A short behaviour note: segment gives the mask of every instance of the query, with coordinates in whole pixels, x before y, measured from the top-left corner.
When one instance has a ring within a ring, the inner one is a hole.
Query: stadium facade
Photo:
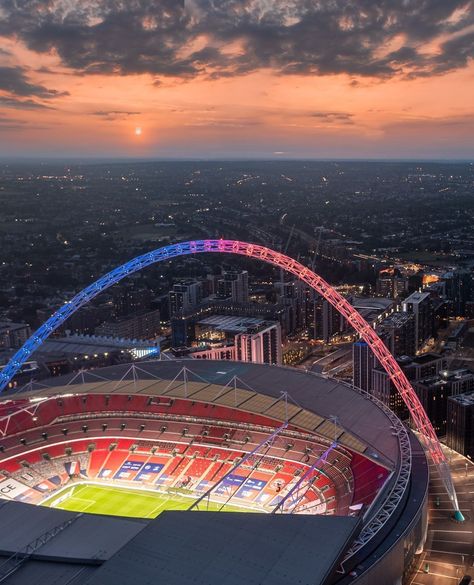
[[[59,583],[96,585],[144,583],[227,585],[239,583],[280,584],[398,584],[406,582],[426,537],[428,466],[425,453],[417,438],[380,401],[350,386],[295,369],[228,361],[175,360],[142,362],[139,366],[122,365],[49,380],[45,385],[32,384],[13,394],[6,393],[0,405],[0,482],[2,530],[0,537],[0,583]],[[61,508],[77,485],[131,487],[146,494],[179,495],[186,503],[183,511],[166,511],[154,518],[130,518],[86,513],[91,503],[84,499],[81,513]]]

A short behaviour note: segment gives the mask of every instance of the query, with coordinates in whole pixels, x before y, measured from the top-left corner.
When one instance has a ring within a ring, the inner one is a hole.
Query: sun
[[[142,128],[140,127],[136,127],[134,132],[136,136],[140,136],[142,133]]]

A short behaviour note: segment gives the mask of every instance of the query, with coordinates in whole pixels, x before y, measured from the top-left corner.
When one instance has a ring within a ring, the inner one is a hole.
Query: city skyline
[[[417,159],[471,159],[474,154],[472,105],[474,24],[472,2],[370,3],[335,2],[328,6],[303,1],[271,2],[260,0],[207,4],[201,0],[189,2],[82,2],[80,8],[66,1],[38,2],[3,2],[0,14],[0,157],[42,157],[218,158]]]

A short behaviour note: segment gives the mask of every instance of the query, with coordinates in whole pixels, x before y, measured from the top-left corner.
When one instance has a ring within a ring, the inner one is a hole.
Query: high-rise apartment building
[[[474,300],[474,279],[471,271],[465,269],[461,269],[445,274],[444,279],[446,287],[446,296],[450,302],[451,314],[455,316],[466,316],[469,307],[469,303]]]
[[[371,393],[372,387],[372,373],[375,367],[377,361],[372,351],[366,342],[361,339],[353,344],[353,385],[356,387]]]
[[[403,303],[403,312],[414,314],[415,324],[415,347],[417,351],[423,346],[434,333],[434,313],[432,301],[429,292],[415,292],[405,299]]]
[[[113,308],[114,316],[119,317],[127,316],[132,314],[149,310],[151,306],[151,290],[144,288],[138,288],[131,286],[123,286],[115,290],[113,296]]]
[[[236,353],[237,359],[245,362],[262,363],[278,365],[282,364],[281,331],[281,326],[277,323],[262,323],[261,325],[244,333],[240,333],[235,337]]]
[[[414,383],[414,388],[437,434],[440,436],[446,435],[447,425],[448,398],[474,390],[474,374],[466,369],[460,369],[451,371],[443,370],[439,375],[419,381]]]
[[[470,459],[474,459],[474,391],[453,396],[448,398],[447,407],[447,419],[446,440],[447,446]]]
[[[376,294],[380,296],[394,299],[405,296],[408,286],[408,279],[403,276],[397,268],[385,268],[380,271],[376,283]]]
[[[377,367],[372,370],[371,390],[371,394],[382,402],[387,406],[402,420],[406,419],[408,416],[408,409],[400,394],[391,381],[388,373],[382,369]]]
[[[314,310],[315,336],[316,339],[321,339],[327,343],[330,341],[333,336],[342,333],[347,327],[347,323],[345,319],[326,299],[319,297],[315,302]]]
[[[186,281],[184,282],[174,284],[172,289],[169,293],[169,313],[170,319],[177,315],[186,314],[198,306],[202,298],[202,294],[201,283],[196,281]]]
[[[217,296],[222,299],[230,299],[234,302],[239,303],[243,303],[248,302],[249,298],[248,279],[248,271],[242,271],[235,270],[231,271],[224,271],[217,282]]]
[[[415,317],[414,313],[402,312],[395,312],[384,319],[377,328],[378,333],[384,335],[387,340],[387,347],[394,356],[414,356],[416,352],[415,325]]]

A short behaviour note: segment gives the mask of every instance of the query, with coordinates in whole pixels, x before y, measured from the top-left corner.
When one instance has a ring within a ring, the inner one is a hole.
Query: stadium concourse
[[[46,384],[30,384],[6,395],[0,404],[0,508],[3,529],[0,536],[0,583],[95,585],[162,582],[169,584],[301,584],[400,583],[410,575],[425,540],[428,469],[425,455],[415,436],[382,404],[347,385],[293,369],[228,361],[158,360],[132,365],[121,365],[48,380]]]

